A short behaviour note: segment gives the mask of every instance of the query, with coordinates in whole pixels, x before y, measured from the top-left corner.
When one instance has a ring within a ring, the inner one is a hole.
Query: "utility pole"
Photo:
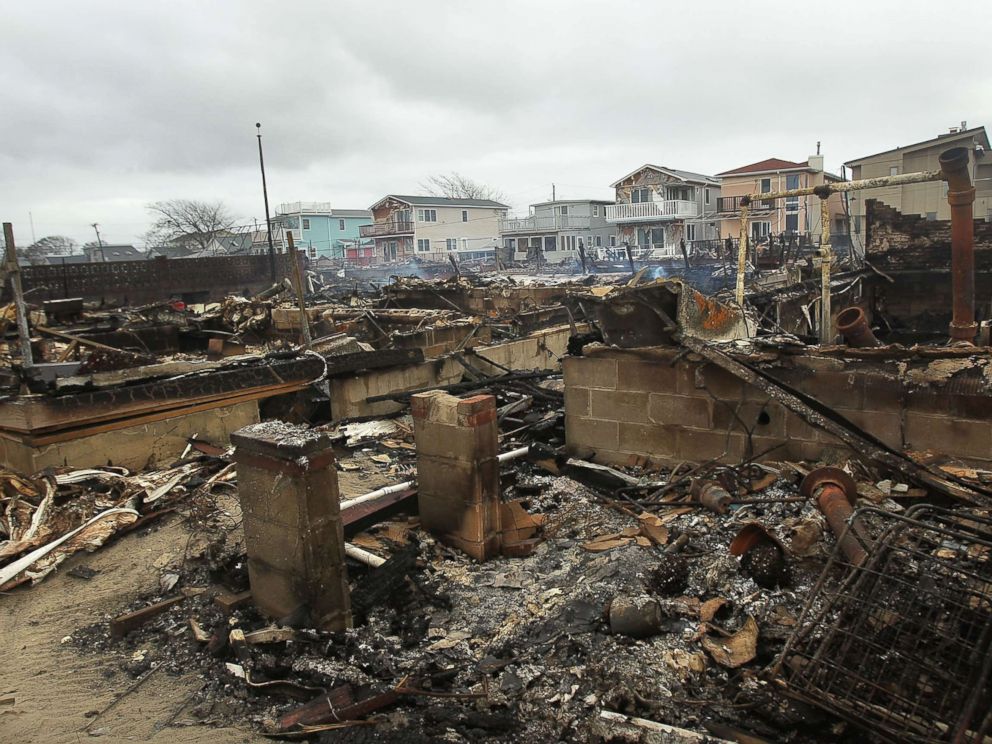
[[[33,215],[30,209],[29,211],[29,221],[31,230],[32,240],[32,244],[35,244],[37,241],[35,233],[35,230],[33,222]]]
[[[98,223],[93,223],[91,225],[94,229],[96,234],[98,246],[100,251],[100,255],[104,262],[106,261],[101,238],[98,228]]]
[[[276,278],[276,273],[275,252],[272,237],[272,229],[269,208],[265,171],[260,128],[261,124],[256,122],[259,157],[262,181],[264,206],[265,212],[270,263],[270,279],[274,282]]]
[[[556,201],[556,187],[554,183],[552,183],[552,202]]]

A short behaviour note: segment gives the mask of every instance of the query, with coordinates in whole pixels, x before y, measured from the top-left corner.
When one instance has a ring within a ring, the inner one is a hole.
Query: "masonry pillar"
[[[350,601],[344,555],[344,539],[339,507],[338,483],[330,441],[326,435],[301,426],[277,422],[263,422],[242,428],[231,435],[238,474],[238,490],[243,516],[249,575],[254,602],[263,613],[277,620],[305,612],[313,626],[330,631],[341,630],[351,627]]]
[[[500,548],[500,503],[498,451],[495,398],[491,395],[479,395],[462,400],[439,390],[411,396],[411,406],[415,429],[419,512],[422,525],[447,544],[460,549],[481,562],[496,555]]]

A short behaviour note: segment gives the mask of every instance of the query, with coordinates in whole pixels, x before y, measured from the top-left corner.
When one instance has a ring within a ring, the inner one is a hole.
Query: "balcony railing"
[[[551,216],[533,216],[517,219],[504,219],[500,221],[500,233],[547,231],[570,229],[578,229],[583,230],[590,229],[591,223],[591,218],[587,216],[569,215],[555,215]]]
[[[606,222],[627,222],[650,221],[691,218],[700,216],[700,211],[696,202],[684,200],[667,200],[663,201],[652,201],[636,203],[625,203],[606,206]]]
[[[741,201],[743,197],[739,196],[731,197],[719,197],[717,200],[717,211],[720,213],[739,213],[741,206]],[[756,200],[751,202],[748,210],[752,212],[759,211],[767,211],[775,208],[774,201],[770,200]]]
[[[361,237],[377,237],[407,233],[412,233],[414,229],[412,221],[403,221],[391,220],[393,221],[379,222],[372,224],[359,226],[359,232]]]
[[[283,203],[279,205],[276,211],[276,215],[305,214],[315,214],[332,213],[331,202],[294,202],[292,203]]]

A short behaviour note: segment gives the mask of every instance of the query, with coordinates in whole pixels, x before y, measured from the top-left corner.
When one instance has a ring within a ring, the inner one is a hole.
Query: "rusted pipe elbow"
[[[732,500],[731,495],[717,481],[694,482],[691,492],[699,501],[702,506],[715,513],[720,514],[725,514],[728,510]]]
[[[848,345],[859,348],[880,346],[881,344],[874,335],[861,308],[856,306],[852,306],[840,312],[836,319],[837,330],[843,335]]]
[[[850,562],[854,565],[859,565],[865,561],[867,554],[864,546],[868,541],[861,525],[856,521],[850,521],[853,514],[857,491],[856,483],[846,471],[832,467],[824,467],[813,470],[805,476],[800,486],[800,492],[804,497],[815,499],[818,508],[824,515],[829,525],[837,538],[839,547]]]
[[[941,173],[948,186],[948,202],[951,208],[951,260],[953,299],[953,312],[949,330],[952,341],[973,343],[977,328],[975,320],[974,239],[973,205],[975,198],[975,190],[969,174],[969,152],[967,148],[956,147],[943,152],[939,157]]]

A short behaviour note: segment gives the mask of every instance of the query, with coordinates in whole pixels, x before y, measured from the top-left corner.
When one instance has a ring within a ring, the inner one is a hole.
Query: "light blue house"
[[[345,246],[355,246],[359,240],[359,226],[371,222],[372,214],[369,210],[351,209],[334,209],[329,202],[295,202],[280,204],[272,220],[274,225],[282,226],[288,232],[292,233],[295,245],[306,252],[312,258],[326,257],[331,258],[345,258]]]

